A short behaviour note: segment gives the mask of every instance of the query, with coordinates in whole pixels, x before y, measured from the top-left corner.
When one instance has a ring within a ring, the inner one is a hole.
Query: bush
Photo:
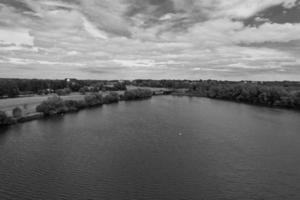
[[[64,102],[66,109],[67,107],[67,112],[75,112],[79,110],[79,106],[80,107],[78,102],[73,100],[67,100],[65,101]]]
[[[87,107],[88,107],[88,106],[85,100],[81,100],[77,102],[78,106],[77,104],[78,108],[79,109],[83,109]]]
[[[129,90],[124,93],[124,99],[127,100],[135,100],[148,98],[152,97],[153,93],[151,90],[147,89],[132,89],[134,90]]]
[[[6,121],[8,117],[6,113],[2,111],[0,111],[0,124],[3,125]]]
[[[8,117],[6,113],[2,111],[0,111],[0,126],[10,125],[16,123],[16,122],[13,118],[9,117]]]
[[[64,113],[68,111],[66,106],[65,106],[64,102],[61,98],[56,95],[50,97],[45,101],[44,101],[39,105],[37,106],[36,110],[37,112],[41,112],[45,114],[46,115],[52,115],[57,114]]]
[[[106,95],[103,99],[103,103],[106,104],[115,103],[119,102],[120,98],[118,93],[114,92],[110,92],[110,93]]]
[[[90,107],[102,105],[103,103],[103,98],[101,94],[95,93],[93,94],[91,94],[85,95],[84,99],[87,105],[88,106]]]
[[[63,96],[68,95],[72,92],[70,88],[66,88],[62,89],[56,90],[56,94],[60,96]]]
[[[300,91],[297,91],[294,95],[295,106],[298,108],[300,108]]]
[[[84,95],[85,94],[88,92],[89,92],[89,88],[86,86],[83,87],[79,89],[80,94]]]
[[[13,109],[12,113],[14,118],[21,118],[23,116],[23,112],[21,108],[17,107]]]

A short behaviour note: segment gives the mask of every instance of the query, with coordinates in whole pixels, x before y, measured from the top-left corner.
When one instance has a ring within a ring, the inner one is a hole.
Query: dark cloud
[[[145,1],[137,0],[127,0],[128,2],[128,9],[125,14],[128,18],[135,17],[133,16],[139,15],[143,17],[143,27],[147,28],[157,24],[158,22],[159,24],[159,19],[163,16],[169,13],[176,13],[176,12],[173,1],[171,0],[143,0]]]
[[[19,11],[24,12],[24,11],[27,12],[35,12],[25,3],[23,2],[25,1],[17,0],[0,0],[0,3],[5,5],[8,6],[12,7]]]
[[[113,72],[120,72],[125,69],[124,68],[119,66],[115,66],[103,67],[104,66],[100,67],[93,67],[91,66],[87,68],[80,68],[79,70],[85,73],[94,74],[111,74]]]
[[[277,23],[281,24],[288,23],[299,23],[300,21],[300,5],[290,8],[286,8],[282,5],[276,5],[278,6],[274,6],[256,14],[256,15],[252,17],[247,19],[244,21],[245,25],[250,26],[258,26],[268,21],[272,23]]]
[[[197,23],[202,22],[208,20],[208,16],[201,11],[202,10],[195,6],[188,9],[184,9],[179,7],[175,5],[174,0],[127,0],[128,5],[128,9],[125,13],[125,17],[132,18],[137,17],[141,19],[143,23],[142,23],[141,27],[146,29],[155,26],[160,26],[159,30],[156,35],[166,32],[184,32],[190,27]],[[184,2],[185,5],[189,3],[189,2]],[[194,2],[190,2],[192,4]]]
[[[129,6],[128,10],[126,14],[126,15],[130,17],[134,16],[138,14],[142,14],[149,15],[149,18],[159,18],[164,15],[168,13],[174,13],[175,11],[173,1],[169,0],[143,0],[145,1],[137,0],[128,0]]]
[[[240,45],[246,47],[251,47],[260,48],[264,47],[272,49],[276,49],[285,52],[289,52],[296,55],[300,55],[300,40],[292,40],[294,41],[284,42],[269,42],[261,43],[246,45]]]
[[[78,5],[82,2],[80,0],[59,0],[62,2],[72,4],[76,4]]]

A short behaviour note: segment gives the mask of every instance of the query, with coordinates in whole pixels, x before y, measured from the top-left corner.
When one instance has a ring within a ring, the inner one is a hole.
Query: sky
[[[295,80],[300,81],[300,0],[0,0],[0,78],[53,78],[57,79],[66,78],[93,79],[194,79],[247,80]]]

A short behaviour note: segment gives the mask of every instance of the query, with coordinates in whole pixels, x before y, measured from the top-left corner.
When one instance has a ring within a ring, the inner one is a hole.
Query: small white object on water
[[[182,136],[182,133],[177,134],[180,136]]]

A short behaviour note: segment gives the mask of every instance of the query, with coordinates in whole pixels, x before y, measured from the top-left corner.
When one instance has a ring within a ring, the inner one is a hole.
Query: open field
[[[19,107],[23,109],[26,114],[34,113],[35,111],[36,106],[40,104],[43,101],[52,95],[37,96],[38,96],[26,97],[14,98],[0,99],[0,110],[7,112],[7,114],[11,115],[11,111],[16,107]],[[84,97],[85,96],[78,93],[73,93],[67,96],[63,96],[60,98],[63,98],[65,100],[82,100]]]
[[[10,117],[12,114],[12,110],[17,107],[19,107],[23,110],[25,115],[31,114],[36,112],[36,106],[40,104],[43,101],[48,100],[46,99],[52,95],[44,95],[42,96],[38,95],[34,95],[36,96],[26,97],[12,98],[0,99],[0,110],[6,112]],[[64,100],[74,100],[78,101],[84,99],[84,95],[83,95],[79,93],[71,93],[70,95],[62,96],[60,97]],[[124,93],[124,91],[115,91],[120,95]],[[110,92],[101,92],[102,95],[106,95]],[[133,87],[129,89],[135,89],[138,87]],[[151,88],[152,91],[157,91],[153,88]]]
[[[161,91],[169,91],[172,89],[164,88],[148,87],[143,87],[137,86],[130,85],[126,86],[127,90],[138,89],[138,88],[143,89],[149,89],[154,92]]]

